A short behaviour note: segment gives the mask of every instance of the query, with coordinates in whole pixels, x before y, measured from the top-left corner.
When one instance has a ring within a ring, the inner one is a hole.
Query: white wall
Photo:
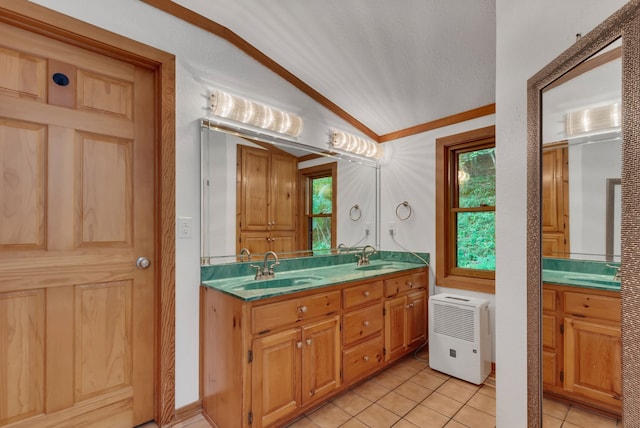
[[[527,140],[526,99],[527,80],[574,42],[576,33],[585,34],[612,13],[624,5],[624,0],[497,0],[496,115],[497,139],[497,270],[496,274],[497,338],[496,343],[497,427],[526,427],[527,401],[527,384],[526,261],[526,144]]]

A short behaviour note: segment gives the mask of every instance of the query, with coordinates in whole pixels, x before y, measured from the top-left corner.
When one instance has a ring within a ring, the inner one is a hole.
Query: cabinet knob
[[[297,348],[300,349],[302,348],[302,342],[297,342],[296,345]]]
[[[312,341],[311,339],[306,339],[306,343],[308,346],[311,345]]]
[[[306,306],[302,306],[298,308],[298,311],[301,313],[306,313],[308,309]]]
[[[369,361],[369,357],[370,356],[366,355],[364,357],[363,355],[363,360],[365,361]]]
[[[409,309],[414,307],[414,303],[411,303],[404,306],[406,307],[404,308]]]
[[[363,324],[366,328],[367,327],[370,325],[370,322],[368,321],[364,321]]]
[[[364,297],[368,297],[370,296],[370,292],[368,291],[364,291],[363,294]]]
[[[413,282],[411,281],[407,281],[406,284],[409,288],[412,288],[413,286]]]

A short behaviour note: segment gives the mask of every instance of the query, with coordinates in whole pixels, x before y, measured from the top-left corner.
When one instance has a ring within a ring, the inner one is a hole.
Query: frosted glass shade
[[[335,148],[357,154],[373,158],[381,157],[382,151],[378,144],[372,141],[338,130],[331,131],[331,137],[330,144]]]

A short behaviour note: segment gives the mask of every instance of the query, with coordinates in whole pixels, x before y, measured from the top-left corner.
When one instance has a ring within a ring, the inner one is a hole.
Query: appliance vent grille
[[[474,332],[475,328],[474,310],[448,305],[440,304],[435,301],[433,306],[434,314],[434,332],[440,334],[471,342],[474,342],[475,338]]]

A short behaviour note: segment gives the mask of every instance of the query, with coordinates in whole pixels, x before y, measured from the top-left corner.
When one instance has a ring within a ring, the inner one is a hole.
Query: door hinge
[[[386,356],[386,347],[383,347],[383,356]]]
[[[382,310],[383,313],[383,316],[386,316],[386,308],[383,308],[383,312]]]
[[[564,382],[564,373],[562,370],[560,373],[560,381],[563,382]]]
[[[560,324],[560,330],[561,334],[564,334],[564,324]]]
[[[248,353],[248,363],[252,363],[253,359],[253,354],[252,350],[249,350]]]
[[[249,411],[248,414],[248,424],[251,425],[253,421],[253,415],[252,411]]]

